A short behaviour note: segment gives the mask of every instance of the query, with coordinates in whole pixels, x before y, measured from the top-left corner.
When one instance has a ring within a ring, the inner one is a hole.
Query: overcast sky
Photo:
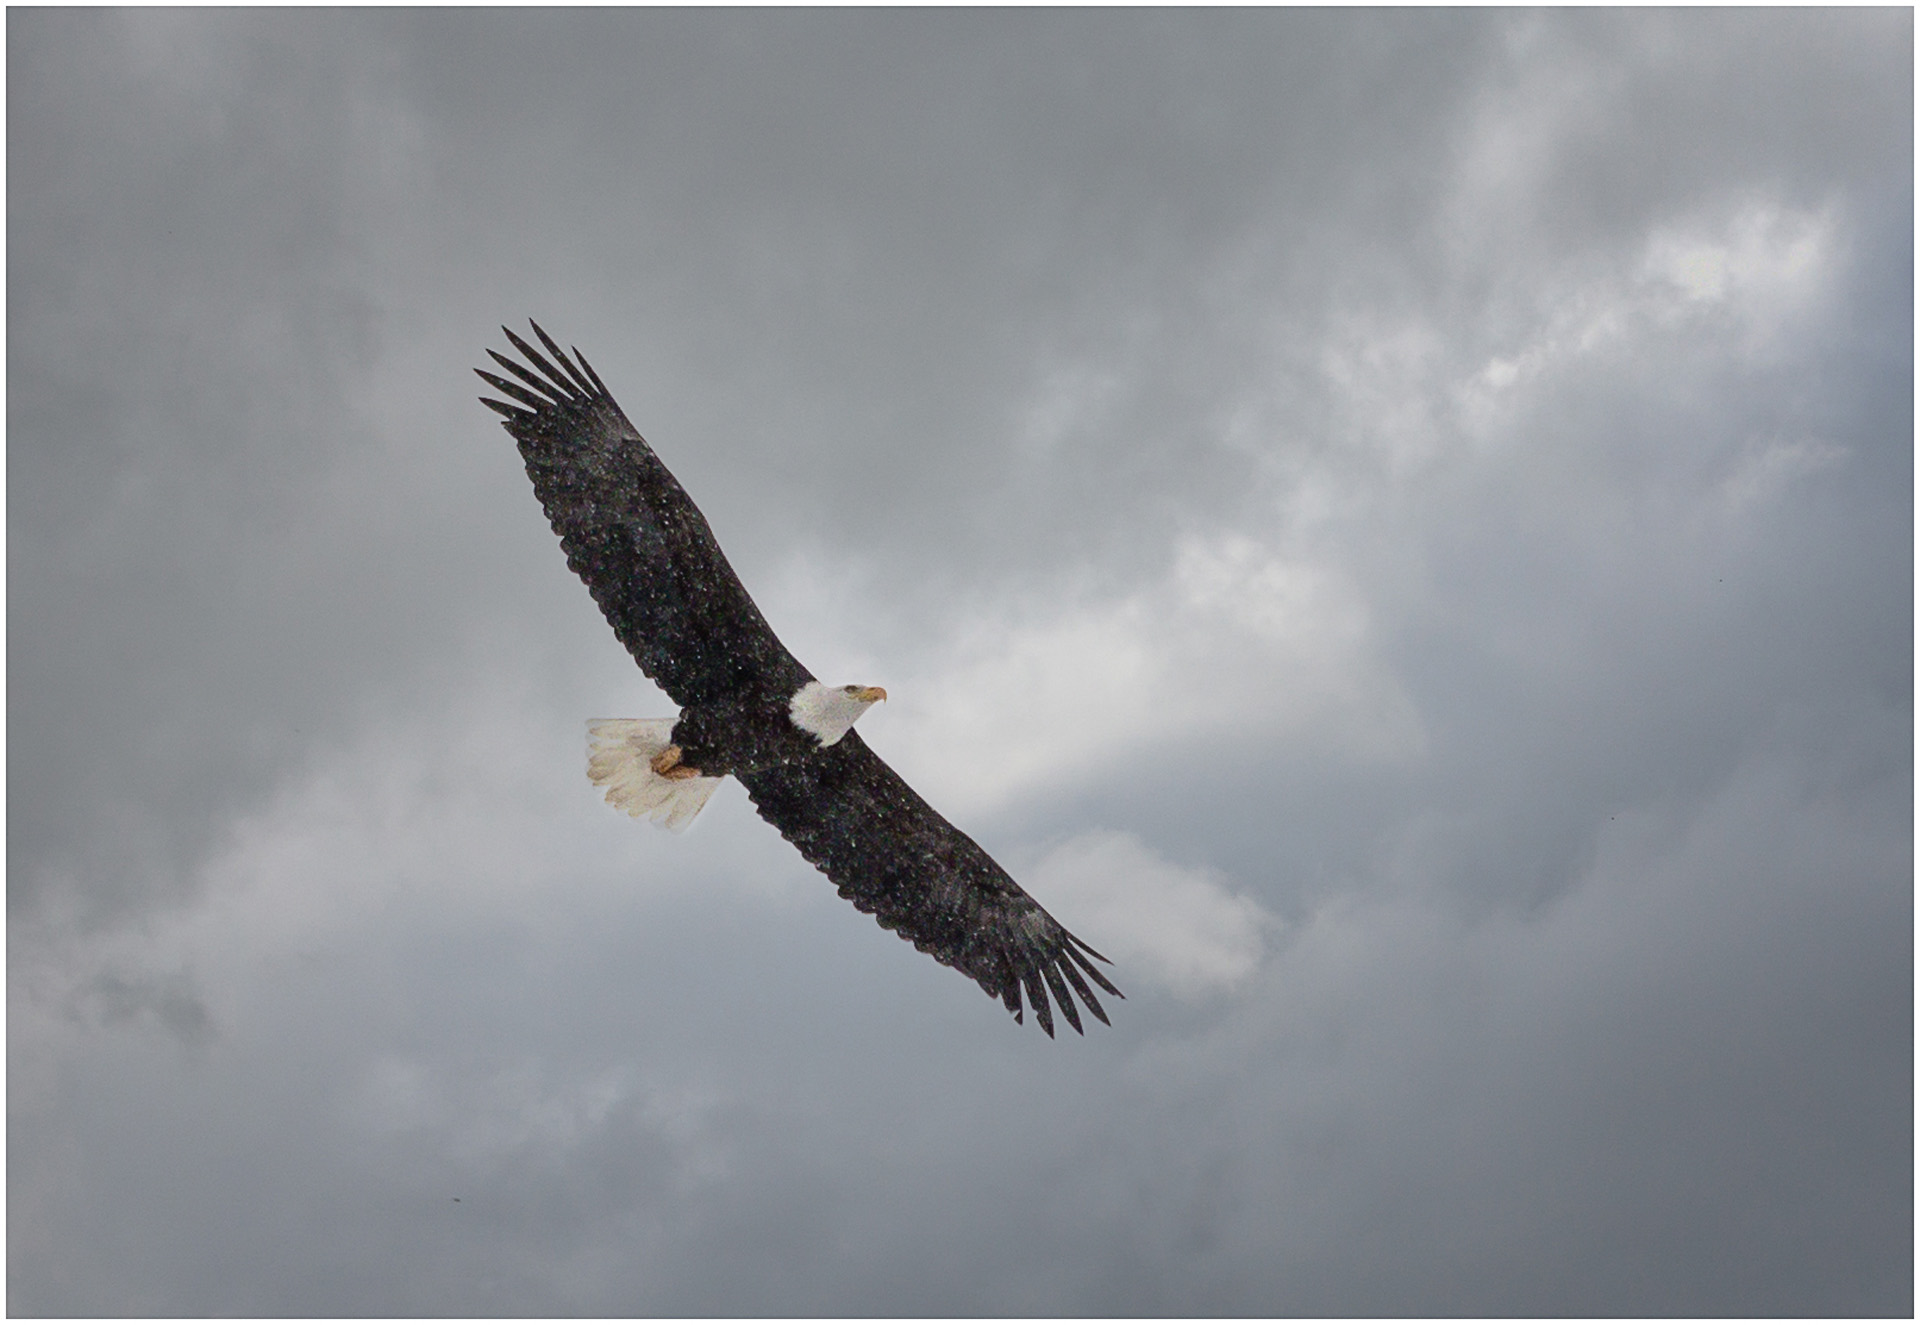
[[[302,12],[8,11],[8,1299],[12,1314],[1896,1314],[1912,1308],[1913,17],[1911,12]],[[729,784],[683,837],[617,815],[585,779],[586,720],[667,713],[570,572],[470,368],[529,316],[583,351],[693,496],[776,630],[819,677],[888,687],[860,729],[879,752],[1116,966],[1114,1025],[1053,1042],[838,899]]]

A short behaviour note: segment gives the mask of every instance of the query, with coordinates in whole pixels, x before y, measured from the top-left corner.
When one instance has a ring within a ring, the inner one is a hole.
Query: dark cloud
[[[21,1314],[1909,1314],[1912,1303],[1912,19],[1910,12],[195,12],[9,13],[9,1310]],[[889,686],[869,739],[1094,942],[1127,946],[1115,1028],[1051,1044],[852,910],[725,789],[685,838],[646,831],[599,806],[582,773],[587,718],[662,712],[566,569],[468,369],[528,314],[583,349],[704,508],[768,615],[816,670]]]

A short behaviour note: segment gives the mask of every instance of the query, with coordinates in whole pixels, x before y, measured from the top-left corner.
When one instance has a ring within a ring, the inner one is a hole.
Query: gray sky
[[[9,1310],[15,1314],[1909,1314],[1912,1307],[1912,13],[1867,12],[8,12]],[[729,785],[681,838],[604,807],[583,773],[586,719],[667,713],[570,574],[469,368],[529,315],[585,353],[699,503],[769,619],[818,676],[886,685],[867,740],[1118,968],[1116,1025],[1052,1043],[836,898]]]

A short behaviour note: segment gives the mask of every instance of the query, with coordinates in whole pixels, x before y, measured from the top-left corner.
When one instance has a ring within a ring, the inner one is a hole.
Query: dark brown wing
[[[836,744],[807,758],[760,772],[739,775],[760,815],[773,825],[855,905],[935,959],[971,977],[1022,1021],[1022,990],[1047,1034],[1053,1036],[1049,991],[1076,1032],[1083,1030],[1069,987],[1103,1023],[1108,1019],[1083,975],[1117,998],[1122,996],[1088,959],[1107,961],[1064,929],[974,842],[939,815],[851,731]]]
[[[480,377],[517,405],[482,397],[482,402],[505,417],[504,427],[516,439],[533,486],[573,569],[585,583],[619,638],[646,673],[683,708],[713,701],[746,688],[790,696],[812,678],[775,636],[728,563],[702,514],[633,426],[577,349],[572,360],[534,323],[535,332],[559,367],[504,327],[507,338],[532,367],[487,351],[517,382],[477,369]]]

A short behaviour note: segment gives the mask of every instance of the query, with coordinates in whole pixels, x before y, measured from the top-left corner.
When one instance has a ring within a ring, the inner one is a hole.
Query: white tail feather
[[[674,831],[682,831],[700,811],[722,779],[704,777],[668,779],[652,771],[651,759],[667,747],[677,718],[600,720],[590,724],[589,776],[594,785],[606,787],[605,801],[639,819],[650,819]]]

